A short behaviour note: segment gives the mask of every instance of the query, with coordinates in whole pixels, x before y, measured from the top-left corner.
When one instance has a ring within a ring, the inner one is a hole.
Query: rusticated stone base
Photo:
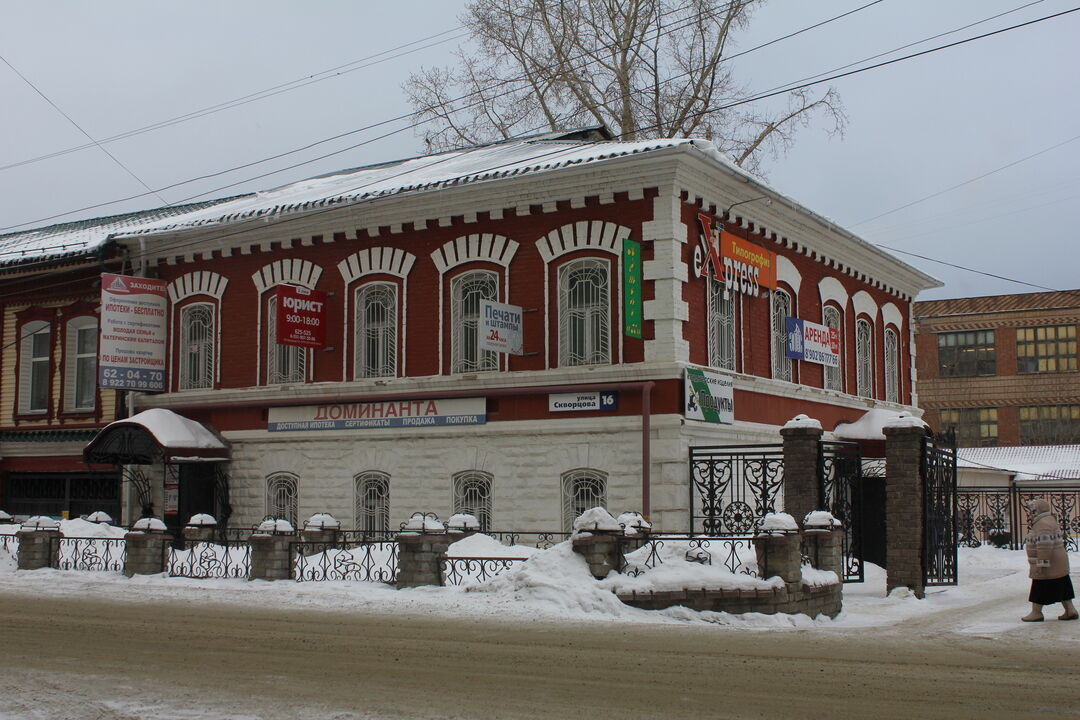
[[[842,584],[838,583],[822,586],[812,586],[799,583],[786,583],[782,586],[766,589],[722,589],[714,590],[702,589],[640,593],[632,592],[617,595],[621,601],[634,607],[650,610],[658,610],[676,606],[682,606],[698,611],[726,612],[736,614],[755,612],[766,614],[786,613],[791,614],[805,614],[813,618],[822,615],[835,618],[842,609]]]

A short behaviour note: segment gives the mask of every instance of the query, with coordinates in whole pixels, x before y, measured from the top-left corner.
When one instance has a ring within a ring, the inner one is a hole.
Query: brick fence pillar
[[[923,486],[921,475],[921,461],[926,430],[923,426],[891,425],[887,423],[883,429],[886,439],[886,564],[887,568],[886,583],[887,594],[897,587],[909,587],[919,599],[924,597],[925,583],[923,564],[924,547]]]
[[[18,555],[18,570],[31,570],[58,566],[59,544],[58,540],[62,536],[58,529],[30,529],[17,531],[16,536],[19,540]]]
[[[820,445],[822,430],[818,422],[800,415],[780,430],[783,440],[784,474],[783,484],[784,512],[797,519],[805,517],[809,512],[818,508],[820,504]]]
[[[619,568],[622,550],[620,546],[624,538],[621,533],[606,533],[598,531],[573,536],[572,541],[573,551],[583,556],[588,564],[591,574],[597,579],[605,579],[609,573]]]
[[[451,543],[461,539],[461,535],[457,534],[451,536],[444,533],[407,533],[397,534],[398,552],[398,572],[396,587],[402,588],[432,585],[443,586],[442,565],[447,556],[447,551]]]
[[[830,570],[837,574],[838,579],[843,580],[843,557],[842,553],[844,533],[842,529],[831,530],[819,529],[807,529],[804,533],[805,545],[813,567],[820,570]]]
[[[248,540],[250,548],[250,572],[249,579],[275,580],[290,579],[292,575],[291,560],[291,535],[279,535],[259,533],[254,533]]]
[[[801,583],[802,579],[801,564],[801,534],[797,533],[789,534],[763,534],[755,536],[754,541],[758,565],[758,574],[763,580],[777,575],[786,583]]]
[[[186,548],[190,548],[199,543],[212,543],[214,542],[217,529],[216,525],[188,525],[183,528],[182,535],[184,542]]]
[[[165,533],[133,531],[124,535],[126,547],[124,570],[124,576],[159,574],[166,570],[166,549],[168,544],[172,542],[172,536]]]

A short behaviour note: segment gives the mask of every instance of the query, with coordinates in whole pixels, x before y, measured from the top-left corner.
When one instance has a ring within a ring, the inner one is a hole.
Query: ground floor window
[[[598,471],[586,469],[577,469],[564,474],[562,478],[563,512],[563,526],[565,531],[572,532],[574,520],[585,511],[594,507],[606,507],[606,475]]]
[[[296,528],[298,519],[298,477],[289,473],[276,473],[267,477],[266,516],[286,520]]]
[[[376,471],[369,471],[357,475],[355,479],[355,504],[354,509],[355,529],[368,533],[384,533],[390,530],[389,513],[389,475]]]
[[[454,476],[453,481],[454,505],[454,514],[461,513],[474,515],[479,521],[481,532],[488,532],[491,528],[492,512],[492,478],[490,474],[479,471],[465,471]]]

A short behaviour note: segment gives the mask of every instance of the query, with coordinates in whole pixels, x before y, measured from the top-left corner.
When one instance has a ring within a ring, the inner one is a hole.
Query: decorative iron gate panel
[[[956,466],[956,444],[948,438],[924,438],[920,473],[923,485],[924,554],[923,565],[925,586],[957,584],[957,548],[958,542]]]
[[[1051,511],[1060,521],[1068,551],[1075,552],[1080,550],[1080,486],[1036,486],[1026,484],[1020,487],[958,487],[958,519],[961,544],[968,547],[977,547],[988,543],[999,547],[1022,548],[1031,516],[1027,506],[1032,499],[1039,498],[1045,499],[1050,503]]]
[[[820,482],[819,507],[828,511],[841,523],[845,531],[842,548],[843,558],[843,582],[862,582],[864,578],[864,564],[861,543],[863,532],[863,518],[860,487],[862,460],[858,444],[843,442],[821,442],[820,447],[819,474]]]
[[[766,514],[780,510],[778,503],[783,482],[783,449],[781,445],[748,445],[744,446],[706,447],[690,448],[690,496],[691,532],[712,536],[745,535],[752,532]]]

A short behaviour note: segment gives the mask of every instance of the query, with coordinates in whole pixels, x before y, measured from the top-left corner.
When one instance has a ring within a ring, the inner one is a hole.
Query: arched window
[[[368,533],[384,533],[390,530],[389,515],[389,475],[376,471],[367,471],[356,476],[354,480],[355,495],[354,504],[355,529]]]
[[[482,300],[498,301],[498,275],[489,271],[470,271],[455,277],[451,282],[451,372],[456,373],[498,370],[498,353],[480,348],[478,332],[480,316],[480,305]]]
[[[563,474],[562,479],[563,511],[563,521],[564,531],[572,532],[574,520],[587,510],[594,507],[607,507],[606,495],[607,475],[601,472],[587,469],[578,469]]]
[[[92,411],[96,404],[97,372],[97,349],[98,329],[96,317],[91,316],[80,316],[68,321],[66,329],[65,366],[65,411]]]
[[[710,278],[708,282],[708,309],[709,313],[708,336],[709,364],[713,367],[731,370],[735,370],[735,308],[736,300],[733,293],[728,292],[723,283]]]
[[[900,402],[899,350],[898,336],[895,330],[888,328],[884,332],[885,400],[891,402]]]
[[[566,263],[559,269],[559,361],[561,366],[573,366],[611,363],[610,333],[610,297],[609,266],[607,262],[599,259],[584,259]]]
[[[290,473],[280,472],[268,476],[267,480],[266,503],[266,515],[275,518],[284,519],[290,522],[294,528],[297,527],[298,501],[298,477]]]
[[[478,471],[471,470],[458,473],[453,477],[454,513],[464,513],[474,515],[479,521],[481,532],[490,531],[492,518],[492,475]]]
[[[368,283],[356,290],[355,321],[354,377],[361,378],[395,377],[397,373],[397,351],[398,299],[397,286],[391,283]]]
[[[20,394],[19,408],[22,413],[45,413],[48,407],[51,373],[51,326],[46,321],[35,321],[23,325],[19,333],[20,351]]]
[[[856,395],[869,398],[873,397],[874,370],[873,365],[873,333],[871,323],[861,318],[856,321],[856,354],[857,374]]]
[[[267,365],[266,380],[267,384],[303,383],[306,379],[307,364],[309,353],[307,349],[297,346],[277,344],[276,337],[277,304],[275,293],[270,293],[267,298],[265,320],[265,342],[267,350]]]
[[[792,361],[786,357],[786,318],[790,316],[792,311],[792,303],[791,296],[785,291],[781,289],[773,291],[771,313],[772,378],[788,381],[792,381]]]
[[[823,324],[828,328],[837,330],[840,336],[839,367],[824,366],[824,388],[843,392],[843,359],[844,355],[842,322],[840,312],[835,306],[825,306],[823,313]]]
[[[216,312],[215,304],[207,302],[200,302],[184,306],[180,312],[180,335],[178,388],[182,390],[197,389],[213,389],[215,376]]]

